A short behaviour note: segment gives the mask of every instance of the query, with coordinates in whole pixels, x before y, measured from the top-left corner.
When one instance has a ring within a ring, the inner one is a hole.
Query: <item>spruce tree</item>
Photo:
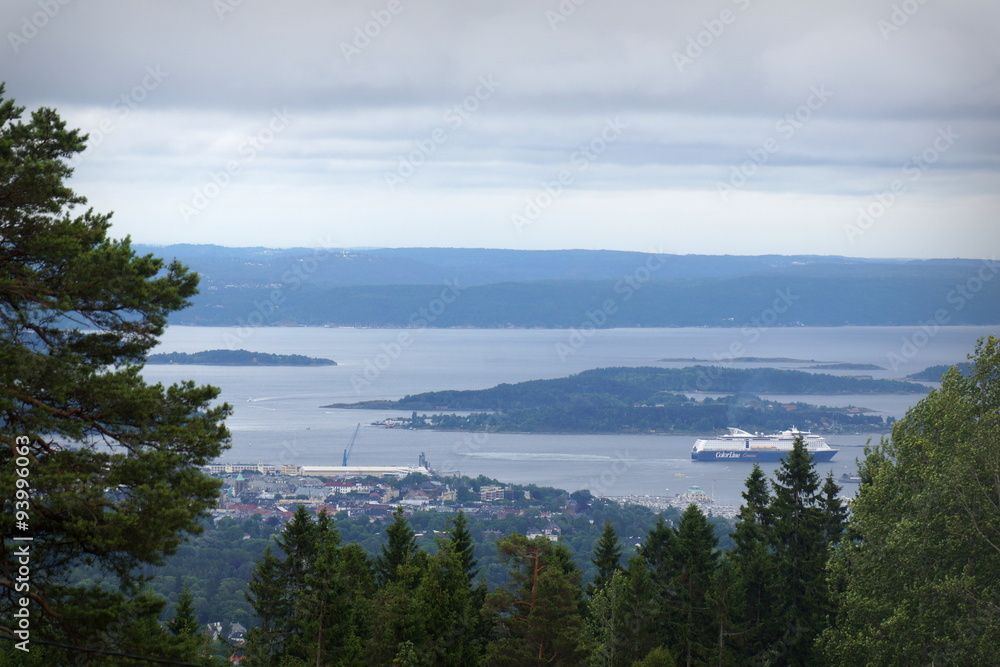
[[[453,519],[449,534],[452,551],[458,556],[462,563],[463,570],[470,583],[474,580],[478,573],[477,562],[474,555],[475,545],[468,527],[468,522],[463,512],[459,510]]]
[[[194,610],[193,599],[189,588],[185,582],[179,595],[172,619],[167,623],[167,628],[175,637],[194,637],[199,631],[199,624],[195,616]]]
[[[824,626],[827,606],[825,572],[827,554],[824,535],[825,516],[819,505],[819,479],[802,437],[797,435],[791,451],[783,460],[775,474],[771,537],[780,585],[776,590],[771,614],[781,633],[768,652],[773,658],[790,665],[815,665],[814,641]]]
[[[707,600],[718,561],[716,549],[718,541],[706,517],[696,505],[691,503],[682,515],[672,547],[672,552],[676,570],[674,585],[676,596],[672,603],[676,642],[676,652],[680,662],[686,665],[701,664],[710,657],[715,642],[711,611]]]
[[[185,582],[178,597],[173,616],[167,624],[167,629],[177,640],[179,644],[187,647],[186,653],[198,660],[199,664],[217,664],[212,656],[208,638],[202,631],[195,614],[192,593]]]
[[[732,622],[739,632],[732,641],[739,645],[741,654],[749,658],[761,658],[779,638],[780,626],[774,620],[776,588],[780,585],[772,542],[772,518],[769,482],[759,465],[755,464],[746,482],[743,494],[744,503],[740,508],[732,536],[735,546],[725,559],[732,565],[735,586],[731,600]]]
[[[590,653],[588,664],[605,666],[630,665],[643,658],[664,640],[656,630],[655,623],[656,610],[659,603],[658,591],[653,582],[648,565],[642,557],[637,555],[630,559],[625,570],[615,571],[607,585],[601,588],[589,602],[585,630]]]
[[[380,555],[376,558],[375,565],[376,579],[379,585],[383,587],[390,583],[395,581],[400,577],[399,570],[403,565],[407,564],[417,551],[415,539],[415,534],[404,515],[402,507],[398,507],[393,514],[394,520],[387,529],[387,541],[382,546]]]
[[[142,364],[165,330],[168,315],[186,306],[197,291],[198,278],[181,265],[134,253],[129,240],[109,239],[110,215],[83,208],[87,201],[67,186],[71,158],[85,149],[86,136],[67,128],[54,109],[40,108],[27,119],[0,86],[0,470],[0,498],[15,499],[15,460],[26,460],[30,471],[30,508],[28,520],[17,525],[15,511],[0,512],[0,535],[31,535],[31,638],[138,653],[149,648],[154,635],[129,631],[129,623],[156,622],[164,603],[141,599],[147,567],[162,563],[189,534],[200,532],[199,522],[215,504],[220,483],[199,470],[226,449],[229,435],[222,423],[231,408],[215,403],[219,390],[186,382],[169,386],[146,384],[141,374]],[[0,577],[0,627],[16,627],[13,602],[21,596],[12,577]],[[0,572],[17,572],[19,544],[0,540]],[[161,657],[175,652],[168,635],[157,633],[153,651]],[[80,580],[80,566],[92,567],[96,576]],[[54,665],[72,660],[52,648]]]
[[[848,511],[845,503],[840,499],[839,494],[842,488],[835,482],[831,471],[826,477],[818,499],[818,504],[823,514],[823,525],[824,543],[828,548],[836,545],[840,540],[845,530]]]
[[[296,664],[330,664],[336,655],[340,660],[354,655],[359,660],[362,649],[355,631],[354,612],[342,565],[339,534],[331,518],[323,511],[314,521],[304,507],[300,506],[275,542],[285,558],[279,559],[268,547],[250,582],[248,598],[260,620],[260,626],[250,629],[246,648],[248,664],[253,665]]]
[[[588,595],[592,596],[609,583],[614,573],[621,570],[621,564],[622,548],[617,535],[610,521],[606,521],[601,536],[595,545],[593,557],[591,561],[597,568],[595,579],[587,588]]]
[[[656,590],[656,598],[658,602],[653,611],[652,622],[655,631],[661,638],[661,642],[669,647],[673,645],[674,626],[671,618],[672,614],[671,603],[676,595],[675,580],[677,569],[673,549],[676,532],[661,515],[638,549],[638,553],[647,565],[652,582]]]

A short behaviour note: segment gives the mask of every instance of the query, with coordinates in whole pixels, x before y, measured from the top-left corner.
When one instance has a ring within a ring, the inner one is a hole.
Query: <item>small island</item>
[[[852,406],[833,408],[797,402],[782,402],[760,398],[759,394],[839,394],[927,393],[926,386],[908,382],[864,379],[776,369],[739,369],[698,366],[679,369],[666,369],[649,367],[592,369],[569,377],[499,385],[485,390],[440,391],[406,396],[396,401],[378,400],[322,406],[326,408],[406,410],[411,416],[400,421],[407,428],[422,428],[552,433],[691,433],[711,432],[736,424],[751,430],[779,430],[794,425],[831,432],[860,432],[885,429],[893,422],[865,408]],[[699,398],[690,395],[707,392],[731,395]],[[430,417],[417,411],[433,411]],[[472,414],[446,414],[454,411]]]
[[[808,370],[842,370],[844,371],[887,370],[883,367],[875,364],[857,363],[829,362],[825,362],[816,365],[805,367]]]
[[[767,357],[742,356],[738,357],[725,357],[720,359],[688,358],[665,358],[657,360],[659,362],[685,362],[708,363],[835,363],[833,362],[818,362],[812,359],[806,360],[783,357]]]
[[[330,359],[316,358],[295,354],[288,355],[254,352],[241,349],[237,350],[218,349],[192,353],[183,353],[179,352],[151,354],[148,358],[146,363],[154,365],[206,365],[229,366],[337,366],[336,362]]]

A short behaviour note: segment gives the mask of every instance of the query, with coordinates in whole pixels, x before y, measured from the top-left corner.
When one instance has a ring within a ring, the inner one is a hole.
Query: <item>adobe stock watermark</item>
[[[16,595],[16,608],[12,615],[14,619],[10,630],[20,641],[15,643],[15,649],[30,653],[31,614],[29,609],[31,577],[31,543],[33,539],[30,528],[31,518],[31,458],[30,437],[23,435],[14,437],[14,468],[11,475],[14,480],[14,524],[17,533],[10,538],[18,545],[11,551],[10,560],[12,564],[16,563],[16,570],[8,574],[13,580],[13,591]]]
[[[926,347],[937,334],[941,327],[951,322],[953,314],[961,311],[1000,271],[1000,264],[994,256],[989,259],[985,259],[977,271],[961,283],[955,285],[945,296],[945,301],[950,307],[937,309],[931,318],[923,322],[910,334],[902,337],[899,351],[887,353],[887,359],[890,370],[896,371],[914,359],[922,349]]]
[[[404,12],[405,6],[401,0],[389,0],[384,9],[370,11],[372,19],[361,26],[355,27],[353,40],[349,42],[340,42],[340,49],[347,63],[351,64],[352,59],[359,55],[393,23],[395,17]]]
[[[618,313],[620,307],[618,297],[609,297],[596,309],[586,311],[580,325],[572,327],[565,342],[561,341],[555,344],[555,352],[564,364],[570,355],[575,354],[584,347],[597,330],[604,327],[613,315]],[[630,301],[638,290],[652,280],[653,274],[665,264],[665,254],[649,254],[643,263],[617,281],[613,289],[614,293],[620,296],[622,304]]]
[[[143,103],[147,100],[149,94],[158,88],[164,79],[170,76],[169,72],[163,71],[160,65],[145,67],[145,74],[137,84],[112,102],[111,107],[112,114],[99,121],[96,127],[88,132],[88,139],[87,150],[99,147],[107,137],[117,129],[118,123],[124,120]],[[72,166],[78,164],[85,158],[86,152],[75,154],[69,161]]]
[[[560,24],[565,23],[569,17],[576,13],[577,9],[582,5],[586,4],[587,0],[561,0],[557,6],[556,11],[550,10],[546,10],[545,17],[552,31],[557,30]]]
[[[207,181],[193,190],[190,200],[179,204],[179,213],[185,222],[203,212],[231,183],[234,178],[288,127],[295,117],[285,109],[274,109],[271,117],[264,127],[255,134],[244,139],[237,148],[238,159],[230,159],[221,170],[211,172]]]
[[[920,179],[926,171],[939,161],[944,153],[948,152],[960,136],[950,125],[946,128],[938,128],[936,138],[922,151],[911,156],[902,166],[903,178],[894,179],[887,188],[875,195],[875,200],[864,206],[859,207],[855,223],[846,223],[843,228],[848,241],[853,245],[858,237],[863,235],[897,202],[899,197],[908,192],[907,182],[914,182]]]
[[[729,195],[744,187],[782,146],[779,140],[773,136],[769,136],[757,147],[746,150],[749,159],[736,166],[731,167],[728,182],[717,181],[717,190],[723,202],[727,201]],[[823,85],[810,87],[810,93],[804,103],[787,113],[774,124],[774,131],[785,141],[791,140],[800,129],[813,118],[814,113],[819,112],[834,94]]]
[[[49,24],[66,4],[72,0],[38,0],[37,5],[40,10],[22,17],[19,32],[8,31],[8,40],[15,54]]]
[[[459,438],[452,446],[451,451],[452,457],[443,463],[443,470],[458,472],[462,469],[460,463],[462,457],[472,456],[482,451],[490,440],[493,433],[498,423],[498,417],[496,413],[490,413],[485,420],[482,430],[463,432]]]
[[[702,22],[704,29],[693,35],[688,35],[686,47],[683,52],[674,51],[673,59],[679,73],[683,73],[685,68],[691,65],[704,54],[707,49],[711,48],[727,29],[727,27],[735,23],[739,14],[730,9],[723,9],[716,18],[707,19]],[[736,5],[740,12],[746,11],[750,6],[751,0],[731,0],[732,4]]]
[[[917,14],[922,7],[927,4],[929,0],[906,0],[897,4],[893,4],[891,14],[886,18],[879,18],[876,22],[876,26],[885,41],[889,40],[890,36],[902,29],[909,21],[913,16]]]
[[[633,461],[627,448],[624,452],[620,450],[616,450],[613,461],[609,465],[607,469],[596,478],[592,478],[588,483],[588,489],[591,491],[592,495],[605,497],[609,495],[614,485],[626,474],[632,469]]]
[[[491,75],[478,77],[478,85],[472,93],[460,102],[449,107],[442,115],[443,126],[435,127],[426,138],[414,142],[414,149],[404,156],[399,156],[396,170],[384,172],[384,181],[391,191],[408,179],[437,152],[439,146],[446,143],[450,132],[458,129],[479,109],[481,104],[489,99],[501,84]]]
[[[775,290],[775,297],[770,305],[762,310],[759,315],[754,317],[740,329],[740,334],[751,344],[756,343],[765,331],[777,323],[779,316],[788,312],[801,295],[793,294],[790,288]],[[709,391],[721,373],[719,366],[710,366],[698,372],[695,381],[695,389],[702,391]],[[730,362],[747,355],[747,347],[742,340],[734,340],[724,352],[712,353],[715,361],[725,361]]]
[[[457,301],[466,287],[459,285],[457,281],[445,281],[444,286],[438,295],[412,313],[408,320],[408,328],[400,330],[392,341],[380,345],[380,353],[366,359],[362,372],[352,374],[350,381],[356,395],[360,395],[363,389],[371,386],[403,353],[415,341],[412,331],[426,329],[443,315],[451,305]]]
[[[511,214],[510,219],[518,233],[522,233],[526,227],[531,225],[563,194],[564,190],[572,185],[579,174],[584,172],[619,139],[628,125],[617,117],[606,120],[604,126],[596,136],[571,154],[569,160],[569,167],[562,169],[554,180],[541,182],[542,190],[534,195],[525,198],[525,204],[521,210]]]
[[[252,336],[254,328],[262,326],[275,315],[287,298],[287,293],[296,291],[317,272],[321,264],[329,259],[335,246],[328,236],[318,247],[314,248],[309,256],[296,260],[293,265],[283,272],[281,286],[272,290],[265,299],[253,301],[253,309],[244,317],[237,318],[237,326],[234,331],[225,332],[224,343],[231,349],[235,349]]]

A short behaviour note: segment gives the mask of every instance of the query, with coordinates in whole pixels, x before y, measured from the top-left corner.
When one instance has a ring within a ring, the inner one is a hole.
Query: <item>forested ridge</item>
[[[734,425],[753,430],[784,430],[794,423],[802,427],[839,431],[882,429],[893,422],[863,409],[828,408],[802,403],[781,403],[757,398],[754,393],[800,394],[871,393],[924,393],[928,388],[913,382],[848,377],[773,368],[739,369],[710,366],[697,366],[682,368],[631,367],[592,369],[569,377],[500,385],[484,390],[438,391],[406,396],[397,401],[374,401],[326,406],[410,410],[409,427],[424,428],[528,432],[601,433],[691,433],[715,431]],[[698,400],[685,392],[733,392],[739,395]],[[441,414],[448,410],[475,411],[470,415]],[[416,414],[427,410],[436,411],[431,414]]]
[[[704,392],[754,394],[831,394],[927,393],[927,387],[914,382],[863,378],[769,368],[743,369],[712,366],[694,366],[685,368],[621,367],[592,369],[564,378],[504,384],[481,390],[437,391],[405,396],[397,401],[366,402],[353,404],[336,404],[336,407],[368,407],[427,410],[442,406],[458,410],[505,410],[571,403],[576,400],[586,399],[595,404],[616,405],[654,405],[670,397],[665,392]]]
[[[341,249],[332,247],[312,249],[225,248],[216,246],[174,246],[147,249],[167,257],[175,257],[198,272],[205,286],[190,308],[173,316],[173,324],[224,326],[324,325],[374,327],[531,327],[558,328],[621,327],[896,326],[925,324],[935,314],[925,304],[947,303],[947,325],[1000,324],[1000,281],[977,282],[977,271],[995,274],[995,263],[961,259],[909,260],[876,260],[827,256],[752,256],[660,255],[632,252],[569,250],[537,251],[447,248]]]

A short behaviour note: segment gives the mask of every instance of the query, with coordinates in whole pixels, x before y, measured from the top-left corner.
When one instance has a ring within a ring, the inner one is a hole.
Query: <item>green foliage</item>
[[[759,399],[751,393],[849,393],[926,392],[924,385],[892,380],[876,380],[772,369],[740,369],[697,366],[675,369],[643,367],[594,369],[565,378],[500,385],[482,390],[432,392],[408,396],[398,401],[370,401],[354,404],[336,404],[332,407],[395,409],[411,411],[410,427],[423,428],[537,432],[699,432],[722,429],[736,422],[749,429],[774,430],[787,428],[788,412],[783,403]],[[844,431],[885,426],[882,416],[796,403],[796,421]],[[739,395],[695,400],[677,392],[703,391],[707,389]],[[441,413],[418,415],[416,410],[442,409],[485,411],[464,415]]]
[[[610,521],[606,521],[601,537],[594,548],[594,556],[591,561],[597,569],[597,573],[592,583],[587,586],[587,593],[592,596],[609,583],[614,573],[622,569],[621,565],[622,549],[618,536]]]
[[[944,377],[941,387],[911,409],[894,427],[891,438],[870,449],[861,469],[862,482],[845,539],[834,553],[830,567],[836,623],[825,632],[821,644],[827,660],[833,664],[997,664],[996,646],[1000,646],[1000,615],[996,612],[1000,593],[1000,501],[997,496],[1000,478],[1000,339],[991,336],[978,342],[970,371],[962,375],[955,368]]]
[[[475,544],[468,527],[468,522],[463,512],[459,511],[453,520],[449,534],[451,549],[461,561],[462,569],[470,583],[475,579],[479,571],[476,566],[477,562],[474,555]]]
[[[771,508],[771,534],[775,565],[779,573],[781,585],[774,598],[775,607],[771,611],[772,618],[781,626],[781,635],[770,649],[779,659],[795,665],[814,665],[813,643],[825,624],[826,592],[824,574],[828,553],[826,547],[826,521],[820,501],[818,476],[801,436],[797,436],[792,450],[783,460],[775,474],[773,502]]]
[[[394,513],[394,521],[386,530],[388,538],[375,562],[376,578],[379,584],[383,586],[400,578],[400,568],[407,564],[417,552],[414,532],[403,514],[403,510],[400,506]]]
[[[321,513],[315,520],[300,506],[276,543],[284,559],[274,555],[269,548],[260,562],[249,585],[249,598],[261,623],[249,631],[246,648],[248,663],[254,665],[293,664],[360,664],[362,647],[359,637],[366,611],[348,586],[359,578],[358,563],[352,558],[349,566],[343,556],[339,533],[328,515]]]
[[[277,354],[254,352],[241,349],[237,350],[218,349],[192,353],[160,353],[149,355],[147,364],[210,365],[239,366],[324,366],[337,365],[332,359],[314,358],[296,354]]]
[[[515,534],[497,542],[497,549],[508,564],[511,582],[509,588],[499,590],[487,597],[486,606],[495,625],[495,640],[488,646],[485,665],[578,665],[584,657],[581,642],[582,633],[580,572],[572,563],[570,555],[563,547],[541,537],[530,540],[525,535]]]
[[[231,408],[215,403],[219,390],[186,382],[167,387],[146,384],[139,371],[164,330],[169,314],[184,307],[196,292],[198,278],[176,261],[168,265],[151,255],[137,256],[128,240],[109,240],[110,215],[73,211],[87,202],[63,183],[72,173],[67,160],[84,149],[85,137],[67,127],[54,110],[41,107],[23,122],[23,109],[4,99],[0,86],[0,445],[0,469],[11,471],[17,456],[27,458],[31,491],[28,531],[34,538],[31,548],[32,637],[68,643],[96,642],[100,646],[159,655],[180,655],[163,632],[134,633],[141,624],[155,624],[163,604],[145,596],[142,569],[173,553],[216,501],[219,484],[198,470],[226,448],[229,434],[222,423]],[[6,537],[22,532],[14,524],[15,475],[0,475],[0,534]],[[0,626],[10,627],[16,596],[11,577],[0,577]],[[0,571],[16,572],[15,546],[5,538],[0,547]],[[75,576],[81,567],[97,573],[89,583],[81,583]]]
[[[708,602],[708,597],[718,559],[715,549],[717,541],[703,513],[692,503],[682,515],[672,546],[675,573],[671,588],[674,593],[671,614],[677,640],[678,654],[687,664],[706,662],[711,653],[714,637],[712,619]]]
[[[633,556],[624,570],[616,569],[607,584],[596,593],[588,604],[585,634],[590,654],[589,664],[606,666],[630,665],[645,656],[664,639],[657,630],[656,623],[657,613],[663,602],[660,589],[655,585],[645,560],[639,556]]]

